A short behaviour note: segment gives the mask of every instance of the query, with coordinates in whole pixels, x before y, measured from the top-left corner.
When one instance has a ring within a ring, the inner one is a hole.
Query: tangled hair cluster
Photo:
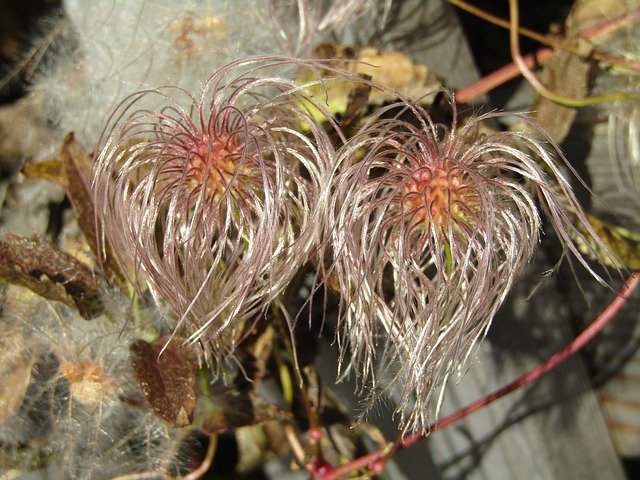
[[[541,226],[536,197],[548,215],[552,225],[565,245],[584,263],[571,237],[580,233],[572,226],[575,214],[586,224],[582,211],[550,151],[532,135],[512,132],[479,133],[481,123],[504,116],[500,113],[484,114],[459,125],[454,110],[452,127],[438,126],[420,106],[404,103],[380,111],[338,153],[331,203],[326,222],[334,255],[333,277],[343,301],[339,339],[346,371],[355,370],[363,385],[369,384],[372,399],[400,387],[401,395],[397,410],[404,430],[422,431],[428,426],[432,394],[454,370],[461,368],[477,341],[485,335],[495,314],[536,249]],[[409,114],[410,120],[399,119],[398,109]],[[524,115],[521,120],[532,125]]]
[[[309,55],[314,45],[318,44],[332,32],[334,34],[347,24],[359,17],[365,17],[369,22],[374,21],[383,27],[392,8],[393,0],[385,0],[381,3],[374,0],[335,0],[328,2],[309,0],[267,0],[271,23],[275,31],[275,37],[284,42],[287,50],[296,55]]]
[[[3,417],[0,422],[0,436],[4,448],[13,454],[16,463],[26,471],[33,469],[33,460],[29,460],[30,455],[23,455],[26,445],[39,445],[38,458],[48,457],[59,478],[112,478],[141,470],[158,471],[178,471],[184,464],[178,453],[185,440],[185,431],[168,426],[151,412],[132,403],[131,399],[142,398],[142,393],[131,366],[129,346],[135,337],[134,329],[124,328],[103,315],[88,322],[73,309],[35,296],[16,296],[12,301],[4,304],[0,317],[3,327],[3,336],[0,345],[5,353],[4,360],[9,366],[1,372],[2,386],[17,392],[21,401],[15,404],[10,401],[3,405]],[[127,301],[119,297],[116,302]]]
[[[94,174],[93,188],[101,234],[111,244],[119,262],[137,284],[169,304],[179,319],[174,331],[192,342],[199,341],[216,362],[231,353],[242,335],[244,322],[253,320],[281,292],[307,258],[318,234],[317,206],[327,162],[335,154],[328,136],[306,109],[312,107],[315,115],[325,110],[306,94],[303,87],[290,80],[269,76],[272,68],[304,67],[301,61],[271,58],[253,58],[228,64],[211,77],[199,98],[177,88],[162,88],[140,92],[126,100],[114,115],[113,125],[100,146]],[[159,95],[167,106],[160,112],[145,109],[145,101]]]
[[[606,250],[591,228],[555,158],[565,159],[545,133],[499,132],[480,134],[481,125],[507,114],[488,113],[459,124],[454,106],[452,126],[437,125],[423,108],[407,100],[377,110],[348,141],[320,102],[307,93],[309,85],[270,75],[270,68],[308,68],[311,72],[331,70],[329,64],[273,57],[256,57],[226,65],[209,80],[198,98],[176,88],[150,90],[131,96],[119,109],[97,155],[93,186],[102,242],[111,244],[120,264],[142,292],[147,290],[161,303],[169,304],[176,317],[169,326],[174,334],[200,344],[214,365],[231,355],[247,328],[283,291],[305,261],[315,254],[323,282],[339,292],[341,299],[337,340],[341,348],[341,372],[354,372],[372,400],[400,388],[401,394],[397,409],[403,430],[424,431],[433,406],[433,395],[456,369],[460,369],[535,251],[541,229],[540,206],[565,246],[588,268],[575,243],[577,239],[599,251]],[[145,102],[158,95],[167,106],[160,112],[145,107]],[[353,75],[333,69],[332,77],[353,81]],[[535,125],[522,114],[520,120],[535,130]]]

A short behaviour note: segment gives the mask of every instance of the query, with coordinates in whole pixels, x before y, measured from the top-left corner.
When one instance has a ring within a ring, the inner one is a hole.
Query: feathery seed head
[[[268,0],[271,23],[278,37],[285,42],[291,54],[301,56],[305,56],[309,54],[313,46],[325,41],[329,33],[334,35],[350,23],[363,16],[364,24],[374,24],[381,29],[385,24],[392,9],[393,0],[385,0],[381,2],[374,0],[335,0],[328,2],[321,2],[310,0]]]
[[[142,398],[142,393],[131,368],[129,346],[134,333],[114,324],[103,315],[88,322],[73,309],[34,295],[19,287],[9,287],[12,291],[12,299],[4,304],[1,320],[12,344],[3,360],[16,369],[25,383],[22,390],[15,383],[16,376],[6,369],[0,373],[2,384],[10,385],[20,393],[10,405],[11,415],[0,422],[0,438],[10,448],[31,450],[35,457],[46,453],[51,467],[65,478],[109,478],[147,468],[155,468],[161,461],[160,457],[169,446],[176,447],[175,430],[162,425],[161,421],[145,409],[131,406],[128,401]],[[162,458],[166,465],[174,465],[173,457]]]
[[[189,152],[188,159],[189,179],[194,187],[202,184],[206,191],[205,196],[209,197],[222,196],[225,186],[229,184],[235,174],[238,157],[241,153],[242,148],[237,139],[233,139],[227,134],[210,137],[203,134],[196,145]]]
[[[231,63],[218,70],[197,98],[179,89],[159,89],[135,94],[114,114],[115,122],[99,147],[93,183],[98,220],[104,236],[112,245],[122,266],[133,274],[140,287],[149,289],[155,298],[170,305],[179,320],[171,326],[193,342],[200,340],[216,361],[229,354],[243,332],[243,323],[258,314],[280,293],[307,257],[318,233],[317,206],[325,171],[334,151],[329,137],[302,105],[308,106],[316,114],[327,110],[294,81],[270,76],[271,68],[315,68],[298,60],[270,57],[257,57]],[[158,112],[143,107],[148,96],[163,96],[167,107]],[[306,135],[299,132],[304,124],[310,130]]]
[[[106,399],[114,399],[117,392],[117,388],[107,376],[107,375],[102,367],[86,360],[78,364],[74,364],[66,363],[61,365],[62,374],[69,383],[70,392],[72,397],[80,403],[86,405],[90,405],[99,404]]]
[[[478,340],[484,336],[499,306],[535,251],[541,225],[535,196],[564,243],[584,263],[570,236],[576,232],[571,215],[584,221],[584,215],[545,142],[525,133],[505,132],[478,135],[480,123],[506,115],[492,112],[458,125],[455,110],[452,127],[437,126],[423,109],[408,102],[381,110],[338,152],[331,207],[326,218],[334,260],[332,272],[343,300],[339,338],[345,356],[349,345],[351,354],[348,370],[353,369],[363,385],[370,382],[372,399],[400,385],[401,399],[397,410],[404,430],[423,430],[428,424],[432,393],[453,371],[460,368]],[[396,114],[399,108],[412,113],[412,120],[402,120]]]

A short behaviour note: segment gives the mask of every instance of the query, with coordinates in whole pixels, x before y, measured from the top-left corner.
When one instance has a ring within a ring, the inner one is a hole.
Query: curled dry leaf
[[[0,422],[4,422],[8,420],[17,413],[22,403],[31,378],[31,371],[32,367],[35,362],[35,357],[21,354],[24,347],[24,339],[22,334],[18,328],[12,327],[5,324],[2,337],[0,339]]]
[[[564,97],[578,99],[585,98],[589,92],[590,74],[593,67],[591,62],[565,51],[557,51],[545,64],[541,79],[544,85],[557,94]],[[566,138],[577,115],[577,109],[563,106],[543,97],[539,97],[532,110],[536,112],[535,118],[537,123],[550,133],[557,143],[561,143]]]
[[[72,204],[78,215],[78,225],[84,234],[89,245],[96,257],[100,258],[97,242],[97,234],[95,228],[95,213],[91,191],[93,160],[82,148],[71,133],[66,136],[61,152],[61,158],[65,166],[67,181],[67,193]],[[106,244],[103,256],[103,267],[106,278],[110,283],[122,286],[124,277],[113,259],[110,247]]]
[[[0,242],[0,279],[9,283],[24,286],[41,296],[50,300],[59,301],[71,307],[76,307],[81,315],[86,319],[91,319],[101,314],[103,310],[103,306],[99,297],[100,291],[100,285],[93,273],[87,266],[72,256],[59,250],[54,246],[42,239],[31,240],[7,234],[6,240]]]
[[[263,399],[257,395],[250,392],[241,392],[229,387],[214,388],[208,395],[201,397],[198,406],[198,417],[202,423],[201,428],[208,435],[218,434],[242,427],[259,425],[272,420],[280,420],[289,418],[290,414]]]
[[[92,175],[93,161],[75,139],[73,133],[69,133],[65,138],[59,157],[39,162],[29,162],[23,167],[22,172],[27,178],[36,178],[46,180],[64,187],[68,197],[77,214],[79,228],[82,232],[89,247],[96,257],[100,257],[96,240],[95,217],[93,202],[90,192]],[[124,276],[114,261],[109,247],[107,245],[103,263],[104,272],[108,281],[113,284],[122,285]]]
[[[592,215],[587,215],[587,219],[593,229],[604,243],[609,251],[605,251],[593,240],[588,243],[581,239],[575,238],[582,253],[606,266],[616,268],[626,268],[632,270],[636,270],[640,269],[640,234],[629,230],[617,225],[603,221]],[[578,229],[584,234],[584,238],[593,239],[586,232],[584,225],[578,224]]]
[[[430,74],[426,66],[414,62],[404,53],[397,51],[381,51],[373,47],[366,46],[359,49],[356,54],[356,59],[362,63],[355,68],[358,74],[369,76],[376,82],[390,89],[396,90],[405,96],[421,101],[427,98],[433,100],[435,93],[440,90],[441,85],[435,76]],[[371,94],[371,103],[379,105],[387,101],[396,100],[389,93],[374,89]]]
[[[46,160],[37,162],[26,162],[21,171],[26,178],[45,180],[65,188],[67,187],[67,180],[64,162],[60,157],[57,157]]]
[[[351,81],[328,82],[317,89],[318,95],[327,95],[328,105],[333,113],[349,115],[348,109],[350,105],[355,105],[361,110],[361,99],[366,97],[369,105],[378,106],[386,102],[395,100],[398,96],[392,92],[397,91],[403,96],[416,99],[423,104],[431,104],[442,85],[436,77],[430,74],[426,66],[414,62],[404,53],[397,51],[382,51],[370,46],[364,46],[356,49],[342,45],[325,43],[317,47],[312,54],[315,58],[324,59],[332,59],[331,63],[335,66],[369,79],[375,84],[384,86],[386,90],[372,88],[370,92],[363,90],[358,91],[358,86]],[[332,71],[325,71],[328,77],[332,76]]]
[[[90,189],[92,174],[92,160],[77,142],[72,134],[68,134],[64,141],[60,156],[65,168],[67,183],[66,187],[69,198],[78,215],[78,223],[93,251],[97,252],[95,221],[94,211],[90,193]]]
[[[165,336],[159,338],[151,343],[139,340],[130,345],[131,360],[136,379],[139,383],[145,397],[155,414],[166,423],[176,427],[182,427],[191,425],[196,404],[196,377],[198,366],[196,355],[194,351],[187,347],[182,347],[183,340],[175,337],[171,339]]]

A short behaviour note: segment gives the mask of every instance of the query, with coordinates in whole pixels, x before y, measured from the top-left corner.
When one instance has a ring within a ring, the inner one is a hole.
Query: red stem
[[[470,102],[484,94],[489,92],[495,88],[521,75],[519,67],[514,63],[510,63],[487,75],[478,81],[467,87],[456,92],[455,99],[458,104],[462,104]],[[524,56],[523,59],[529,69],[542,64],[554,54],[554,49],[548,47],[544,47],[533,53]]]
[[[427,432],[432,433],[444,428],[490,404],[513,391],[533,382],[555,368],[581,349],[589,342],[612,320],[640,282],[640,272],[633,272],[617,296],[591,325],[587,328],[565,347],[543,363],[538,365],[531,370],[510,383],[462,408],[452,414],[437,421],[427,428]],[[424,433],[417,433],[398,440],[391,446],[373,452],[334,469],[324,475],[314,477],[318,480],[336,480],[356,470],[367,468],[379,472],[393,452],[412,446],[425,437]]]
[[[487,75],[471,85],[456,92],[455,98],[457,103],[462,104],[470,102],[482,95],[507,82],[515,78],[519,77],[521,73],[519,67],[514,63],[510,63]],[[587,39],[593,39],[611,33],[624,26],[639,20],[640,18],[640,10],[635,10],[623,15],[619,16],[613,19],[607,20],[587,28],[580,32],[581,37]],[[543,64],[546,60],[552,56],[555,50],[549,47],[542,47],[534,53],[526,55],[523,58],[528,68]],[[620,62],[629,68],[636,69],[640,68],[640,64],[637,62]]]

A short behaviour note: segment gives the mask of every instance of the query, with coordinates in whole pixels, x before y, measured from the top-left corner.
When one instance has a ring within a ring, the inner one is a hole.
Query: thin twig
[[[183,477],[183,480],[197,480],[201,478],[205,473],[207,473],[211,466],[214,458],[217,447],[217,436],[212,434],[209,438],[209,443],[206,454],[204,459],[198,468],[187,475]]]
[[[510,383],[466,407],[434,423],[428,430],[432,433],[445,427],[489,404],[511,392],[535,381],[561,364],[571,356],[580,350],[588,343],[613,319],[640,281],[640,273],[635,272],[630,276],[619,294],[594,322],[590,325],[568,345],[544,362]]]
[[[286,438],[289,445],[292,451],[294,457],[299,466],[304,468],[307,464],[307,460],[305,451],[297,435],[293,426],[290,422],[286,422],[283,427]]]
[[[596,51],[586,55],[583,49],[578,45],[569,43],[556,37],[541,34],[529,29],[519,26],[517,30],[519,34],[526,37],[537,41],[545,45],[583,57],[588,57],[598,61],[607,63],[614,66],[640,72],[640,62],[633,61],[623,58],[606,55]],[[586,38],[593,36],[612,32],[623,26],[640,18],[640,11],[633,11],[626,14],[607,21],[590,28],[580,33],[581,37]],[[492,24],[508,29],[510,29],[510,22],[487,12],[462,0],[447,0],[453,5]],[[584,35],[590,33],[593,35]]]
[[[522,75],[519,68],[515,63],[511,63],[487,75],[478,81],[467,87],[456,92],[455,99],[458,104],[462,104],[470,102],[511,80]],[[554,49],[545,47],[540,49],[536,52],[524,56],[523,60],[529,68],[542,64],[554,54]]]
[[[281,306],[272,309],[279,330],[288,354],[294,363],[292,370],[297,383],[300,395],[307,417],[309,424],[310,436],[314,449],[315,459],[313,464],[324,464],[323,454],[321,446],[322,432],[317,413],[312,405],[305,388],[305,383],[298,365],[295,348],[292,337],[287,334],[289,333],[285,327],[286,320],[282,316],[287,314],[285,308]],[[288,369],[285,363],[280,359],[279,369],[281,379],[286,379],[282,383],[285,400],[289,400],[289,408],[291,409],[293,398],[293,394],[290,376],[287,383],[287,377]]]
[[[482,78],[473,84],[456,92],[456,101],[461,104],[470,102],[482,95],[507,82],[522,75],[520,67],[514,61],[512,63],[501,68]],[[594,25],[579,32],[580,37],[588,40],[596,38],[614,31],[640,19],[640,10],[638,10]],[[528,70],[540,64],[541,65],[553,55],[554,50],[545,46],[534,53],[521,57]],[[451,1],[455,5],[465,3],[457,0]],[[628,65],[631,69],[635,70],[636,66]],[[503,22],[508,26],[508,22],[498,19]],[[640,63],[636,67],[640,67]]]
[[[524,60],[520,51],[518,27],[519,25],[519,13],[518,0],[509,0],[510,20],[510,48],[512,57],[515,63],[519,68],[522,75],[531,84],[538,94],[549,100],[564,106],[576,108],[601,103],[614,101],[640,98],[640,94],[632,92],[621,92],[605,95],[595,96],[579,99],[566,97],[556,94],[543,85],[531,70]]]
[[[426,429],[428,433],[433,433],[454,423],[516,390],[537,380],[561,364],[591,341],[615,316],[636,288],[640,282],[640,272],[633,272],[617,296],[591,325],[566,346],[543,363],[538,365],[531,370],[510,383],[436,422]],[[373,467],[374,471],[378,472],[394,452],[412,446],[427,436],[422,433],[418,433],[399,439],[396,442],[334,469],[322,476],[317,476],[317,480],[337,480],[357,470]]]

